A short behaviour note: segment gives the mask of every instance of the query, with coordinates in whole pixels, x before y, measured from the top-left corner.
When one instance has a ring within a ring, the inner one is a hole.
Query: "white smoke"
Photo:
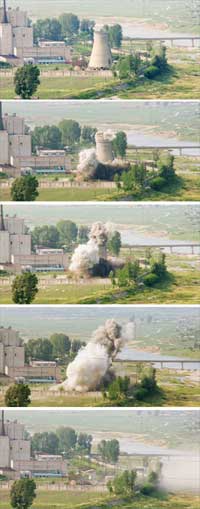
[[[95,171],[98,165],[98,161],[96,155],[96,150],[92,148],[93,149],[86,149],[80,152],[79,157],[79,163],[77,167],[78,172],[83,176],[91,178],[95,173]]]
[[[113,319],[108,319],[104,325],[97,328],[92,334],[90,342],[83,348],[79,351],[75,359],[68,366],[66,371],[67,379],[61,385],[68,391],[85,392],[97,389],[105,375],[109,372],[112,362],[128,340],[133,339],[134,335],[134,324],[130,323],[125,325],[121,325]]]
[[[86,244],[82,244],[77,247],[73,253],[69,269],[73,273],[81,275],[88,274],[89,270],[93,268],[94,265],[98,264],[101,257],[104,256],[106,257],[106,247],[109,237],[114,233],[114,227],[109,223],[96,222],[92,226],[90,231],[89,240]],[[104,253],[101,252],[104,247]]]

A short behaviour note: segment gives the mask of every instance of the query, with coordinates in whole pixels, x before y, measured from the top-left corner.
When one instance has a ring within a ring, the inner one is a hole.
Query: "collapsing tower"
[[[107,135],[102,132],[97,132],[95,137],[96,145],[96,155],[97,159],[99,162],[104,164],[112,162],[114,157],[113,156],[112,144],[112,140],[105,136]]]
[[[94,40],[92,52],[90,59],[89,66],[90,69],[110,69],[112,65],[112,57],[110,45],[109,43],[108,34],[105,30],[101,29],[99,30],[95,29],[94,32]]]

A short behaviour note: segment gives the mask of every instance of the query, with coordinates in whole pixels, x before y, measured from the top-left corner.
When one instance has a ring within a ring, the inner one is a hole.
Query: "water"
[[[164,364],[165,363],[163,367],[159,366],[159,369],[163,369],[168,368],[177,370],[181,369],[180,361],[179,363],[178,360],[184,360],[184,358],[178,358],[174,356],[164,355],[160,355],[160,354],[141,351],[130,347],[126,347],[119,353],[117,358],[121,360],[125,360],[130,361],[132,360],[137,361],[150,361],[154,360],[159,361],[164,361]],[[188,363],[188,362],[184,365],[184,369],[189,370],[200,370],[200,360],[198,363],[194,362],[191,360],[192,361]],[[166,361],[172,360],[172,361],[176,360],[177,358],[177,363],[172,363]],[[158,368],[158,366],[157,361],[154,366]],[[187,360],[188,361],[189,360],[185,358],[185,360]]]
[[[161,246],[166,242],[173,247],[173,252],[181,254],[191,254],[191,248],[186,244],[193,244],[188,240],[181,241],[169,239],[169,238],[166,234],[162,236],[156,235],[147,235],[140,233],[133,229],[127,229],[121,231],[121,239],[123,244],[130,246],[141,246],[146,245],[144,246],[150,247],[154,245]],[[195,255],[200,253],[200,247],[193,247]],[[162,249],[167,253],[170,253],[170,248],[166,247]],[[185,244],[184,248],[183,246],[179,247],[180,244]]]
[[[150,146],[154,146],[158,148],[161,146],[170,147],[171,145],[184,146],[184,145],[191,146],[191,148],[183,149],[182,152],[183,155],[200,156],[200,148],[193,148],[197,143],[189,141],[178,140],[177,137],[171,136],[166,135],[168,134],[163,134],[162,136],[158,134],[148,134],[138,133],[138,131],[132,130],[128,130],[127,135],[128,145],[135,145],[138,147],[144,146],[146,147]],[[171,152],[175,155],[179,154],[179,150],[174,148]]]

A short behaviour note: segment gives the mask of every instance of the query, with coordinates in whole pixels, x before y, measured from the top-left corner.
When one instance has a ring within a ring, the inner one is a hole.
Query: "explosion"
[[[107,256],[107,243],[109,239],[110,235],[114,233],[113,226],[109,223],[96,222],[92,226],[90,232],[89,240],[86,244],[82,244],[77,247],[74,252],[72,257],[70,267],[69,265],[69,270],[74,273],[80,275],[89,275],[90,271],[92,271],[93,267],[99,264],[100,260],[106,260]]]
[[[98,161],[96,155],[96,150],[94,149],[86,149],[82,151],[81,151],[79,155],[79,163],[77,169],[80,174],[84,177],[86,178],[90,178],[94,177],[96,169],[98,165]]]
[[[108,319],[104,325],[97,328],[92,335],[89,343],[79,351],[76,357],[68,366],[66,371],[67,379],[61,384],[67,391],[86,392],[98,389],[102,381],[108,376],[111,369],[112,363],[127,341],[133,339],[134,335],[134,322],[131,322],[125,325],[121,325],[113,319]]]

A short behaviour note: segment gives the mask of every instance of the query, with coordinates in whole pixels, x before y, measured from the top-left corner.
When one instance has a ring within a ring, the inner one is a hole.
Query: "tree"
[[[78,436],[77,443],[76,447],[79,452],[81,452],[89,454],[91,453],[91,449],[93,437],[92,436],[85,433],[80,433]]]
[[[95,135],[97,131],[97,129],[89,126],[84,126],[82,129],[81,133],[81,137],[84,142],[92,144],[95,144]]]
[[[62,427],[57,430],[57,434],[59,441],[59,451],[62,452],[68,453],[75,448],[77,441],[77,435],[74,429],[69,427]]]
[[[143,187],[146,179],[146,175],[147,173],[145,165],[143,163],[139,163],[131,167],[130,171],[126,172],[123,172],[122,177],[123,187],[125,191],[132,191],[135,189],[136,191]]]
[[[22,176],[15,179],[11,187],[11,197],[13,201],[34,201],[37,197],[39,193],[38,192],[38,181],[36,177],[32,175],[24,175],[26,176]]]
[[[51,335],[50,340],[52,346],[53,356],[55,358],[64,358],[69,354],[71,347],[71,342],[68,336],[62,333],[53,333],[55,334]]]
[[[27,407],[31,402],[30,395],[31,397],[31,391],[28,385],[23,383],[18,383],[20,384],[15,384],[9,387],[5,395],[5,403],[7,407]]]
[[[111,47],[116,48],[120,48],[122,43],[123,34],[121,25],[117,24],[115,24],[115,25],[107,27],[106,25],[106,27],[108,30],[109,38],[111,46]]]
[[[73,120],[69,119],[65,119],[59,123],[59,128],[61,132],[62,140],[62,142],[63,146],[74,145],[74,143],[79,142],[80,142],[81,130],[79,123]]]
[[[61,25],[61,30],[63,38],[64,37],[75,35],[78,33],[80,24],[79,18],[75,15],[71,13],[64,13],[59,16],[59,21]]]
[[[46,339],[37,338],[39,339],[32,339],[28,341],[25,345],[25,356],[26,362],[28,362],[32,359],[37,360],[41,360],[48,361],[52,360],[53,348],[53,346],[50,340],[45,338]]]
[[[98,445],[98,452],[101,456],[103,460],[103,461],[116,464],[118,461],[120,452],[120,448],[118,440],[114,439],[106,441],[107,440],[102,440]]]
[[[79,244],[83,244],[87,242],[88,242],[89,238],[89,233],[90,229],[89,227],[84,225],[80,225],[78,230],[78,234],[77,241]]]
[[[137,476],[137,472],[133,470],[131,471],[126,470],[121,474],[117,476],[116,476],[113,482],[109,483],[108,487],[109,491],[114,492],[116,495],[127,496],[129,497],[134,495]]]
[[[57,434],[54,432],[43,432],[41,433],[35,433],[32,438],[31,443],[31,447],[32,453],[38,452],[48,454],[58,454],[59,450],[59,440]]]
[[[10,493],[10,500],[11,506],[15,509],[29,509],[31,506],[33,502],[36,497],[36,484],[34,480],[32,479],[22,479],[14,481],[14,482],[11,488]]]
[[[166,261],[166,257],[164,253],[158,253],[160,254],[156,257],[158,258],[152,257],[150,260],[150,268],[152,273],[157,275],[158,276],[160,280],[166,275],[167,270]]]
[[[108,250],[113,254],[117,256],[118,255],[119,255],[121,247],[121,236],[119,232],[118,231],[114,232],[108,242]]]
[[[34,152],[36,151],[36,147],[40,147],[45,149],[49,149],[56,150],[62,148],[62,144],[61,141],[62,135],[60,130],[57,126],[51,125],[53,126],[48,126],[39,127],[35,127],[35,128],[32,133],[32,151]]]
[[[23,99],[30,99],[34,93],[37,89],[40,82],[39,75],[40,77],[40,72],[39,68],[35,65],[31,64],[26,64],[23,66],[18,68],[15,74],[14,79],[15,89],[15,93],[21,97]]]
[[[40,246],[50,248],[56,248],[60,246],[60,237],[59,232],[56,226],[50,225],[51,226],[45,225],[40,227],[35,227],[32,233],[32,246]]]
[[[107,391],[107,395],[110,401],[115,401],[119,404],[122,401],[127,400],[128,395],[130,388],[130,378],[126,376],[124,377],[119,376],[109,384]]]
[[[119,156],[123,158],[125,157],[127,148],[127,137],[125,132],[121,131],[119,131],[116,135],[113,141],[113,149],[116,156]]]
[[[38,279],[36,275],[31,273],[24,273],[16,276],[12,284],[12,299],[15,304],[29,304],[33,301],[35,297],[38,292]]]
[[[135,262],[127,262],[122,269],[118,269],[116,272],[116,277],[118,282],[118,286],[121,287],[131,287],[137,284],[138,279],[140,272],[140,268],[138,260],[133,261]]]
[[[94,30],[95,22],[92,20],[86,19],[82,19],[80,23],[80,32],[83,32],[81,33],[86,34],[93,40]]]
[[[162,155],[161,155],[157,163],[159,171],[160,176],[164,178],[169,181],[170,179],[174,178],[175,173],[174,164],[174,156],[168,152]]]
[[[58,41],[62,39],[61,31],[62,31],[61,23],[56,19],[55,18],[49,19],[51,18],[47,18],[45,19],[41,19],[37,20],[33,26],[34,44],[35,42],[37,44],[39,40],[41,40]]]
[[[76,224],[72,221],[68,220],[62,220],[57,223],[57,229],[59,233],[60,243],[63,245],[70,245],[71,243],[76,241],[78,232],[78,228]]]
[[[137,54],[133,55],[131,54],[126,56],[120,57],[119,61],[117,64],[117,69],[119,76],[120,79],[125,79],[132,78],[139,75],[139,74],[141,67],[142,62],[140,56]]]
[[[81,348],[86,345],[84,344],[86,343],[79,341],[81,340],[73,340],[71,344],[71,350],[72,354],[74,354],[78,353],[78,352],[80,349]]]

